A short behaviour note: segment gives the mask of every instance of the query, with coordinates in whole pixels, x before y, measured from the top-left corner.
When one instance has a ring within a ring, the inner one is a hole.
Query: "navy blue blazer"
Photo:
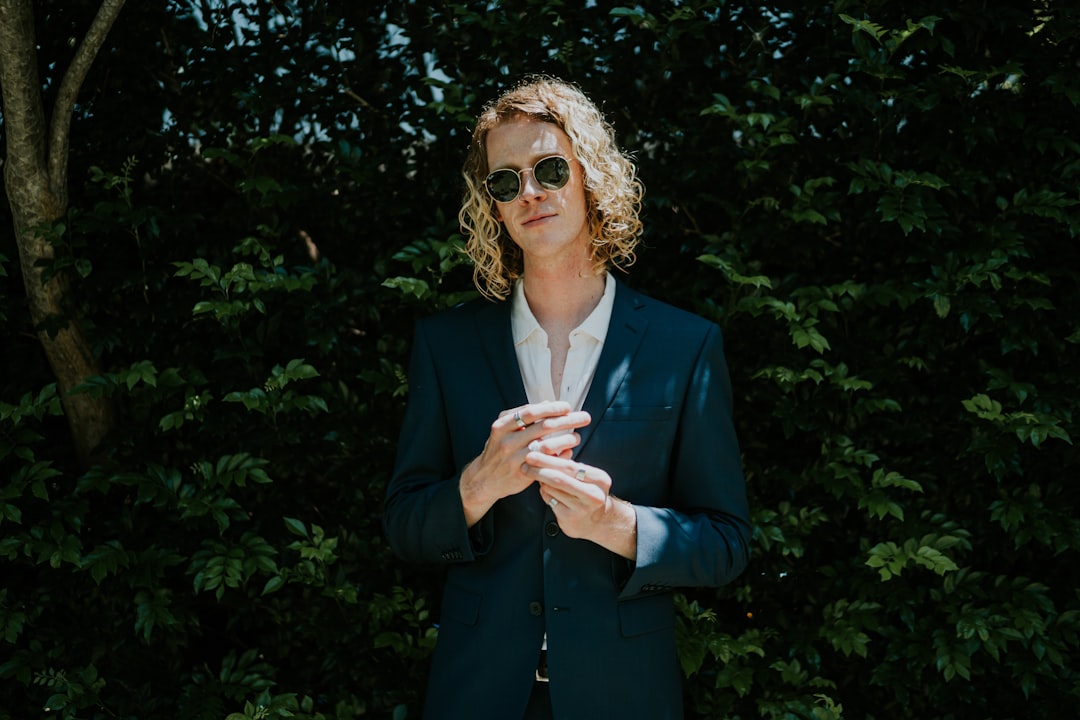
[[[720,330],[715,324],[640,294],[619,281],[609,329],[584,407],[592,416],[574,458],[606,470],[612,478],[612,493],[633,503],[637,516],[637,560],[630,562],[589,541],[565,537],[535,486],[498,502],[471,530],[466,526],[458,485],[462,468],[480,454],[498,413],[527,402],[511,336],[510,302],[473,301],[418,322],[412,351],[409,397],[393,475],[384,504],[384,526],[392,549],[408,562],[445,564],[446,576],[424,716],[430,720],[515,720],[521,717],[530,694],[542,638],[547,633],[550,692],[557,719],[682,718],[681,673],[675,650],[673,588],[723,585],[737,576],[747,564],[749,539],[748,507],[732,415],[732,396]]]

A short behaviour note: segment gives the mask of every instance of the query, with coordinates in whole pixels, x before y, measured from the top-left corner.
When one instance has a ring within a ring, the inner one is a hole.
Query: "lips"
[[[551,217],[555,216],[554,212],[549,214],[539,214],[531,217],[526,220],[521,224],[524,226],[528,226],[532,224]]]

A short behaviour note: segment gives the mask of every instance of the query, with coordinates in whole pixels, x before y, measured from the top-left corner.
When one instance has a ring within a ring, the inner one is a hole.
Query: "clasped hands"
[[[636,555],[636,514],[631,505],[610,495],[612,478],[601,468],[574,461],[571,452],[582,441],[576,430],[588,425],[592,419],[586,411],[573,411],[568,402],[545,401],[503,411],[493,423],[483,452],[462,471],[460,488],[467,524],[471,527],[500,499],[521,492],[536,482],[543,501],[551,506],[563,532],[570,537],[590,540],[632,560]]]

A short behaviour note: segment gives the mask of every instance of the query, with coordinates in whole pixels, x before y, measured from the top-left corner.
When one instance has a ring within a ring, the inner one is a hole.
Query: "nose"
[[[526,202],[531,199],[539,199],[545,196],[547,191],[535,178],[532,169],[524,169],[520,172],[521,184],[520,193],[518,199]]]

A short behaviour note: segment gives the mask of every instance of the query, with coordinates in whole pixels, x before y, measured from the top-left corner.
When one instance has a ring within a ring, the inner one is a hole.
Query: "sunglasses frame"
[[[500,203],[508,203],[516,201],[521,195],[524,184],[522,174],[529,171],[539,184],[547,190],[556,191],[561,189],[567,185],[571,176],[570,169],[571,159],[559,154],[552,154],[539,159],[535,162],[531,168],[524,168],[517,170],[510,168],[501,168],[488,174],[484,183],[485,190],[494,201]],[[552,159],[560,159],[566,166],[566,179],[561,185],[548,184],[536,177],[535,168],[546,161]],[[518,183],[517,191],[512,198],[505,200],[499,200],[491,190],[491,181],[494,176],[508,171],[516,176]]]

